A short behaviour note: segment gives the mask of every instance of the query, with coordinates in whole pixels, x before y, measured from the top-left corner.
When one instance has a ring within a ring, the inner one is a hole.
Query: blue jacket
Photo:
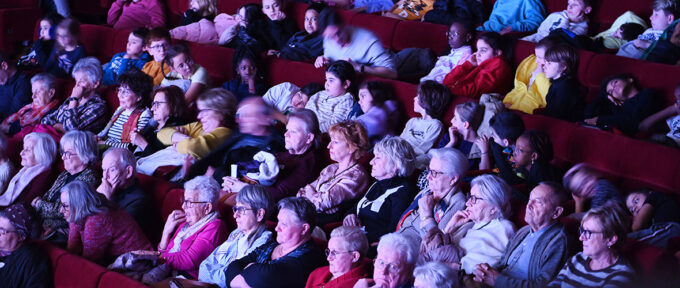
[[[32,92],[29,77],[19,70],[15,74],[10,77],[4,85],[0,85],[0,119],[4,119],[17,111],[32,101]]]
[[[498,0],[495,3],[489,19],[481,26],[476,29],[482,31],[491,31],[498,32],[508,26],[512,27],[512,31],[518,31],[522,32],[535,31],[543,21],[546,9],[540,0]]]
[[[111,85],[116,84],[119,76],[125,72],[133,67],[135,67],[141,70],[147,62],[152,59],[148,53],[144,52],[139,59],[135,59],[123,58],[126,54],[126,52],[116,53],[112,58],[111,61],[103,65],[104,74],[102,80],[102,85]]]

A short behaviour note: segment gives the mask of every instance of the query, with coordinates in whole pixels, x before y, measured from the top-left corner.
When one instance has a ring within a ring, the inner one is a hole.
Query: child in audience
[[[417,155],[424,155],[434,144],[439,137],[441,133],[443,125],[439,119],[444,115],[452,98],[452,96],[448,88],[432,80],[420,83],[416,97],[414,99],[414,112],[421,115],[420,117],[415,117],[408,120],[403,131],[400,136],[412,145]]]
[[[572,122],[577,122],[583,120],[583,113],[585,106],[585,100],[580,94],[580,85],[577,76],[579,58],[577,52],[570,46],[566,44],[557,44],[545,52],[545,63],[543,67],[544,76],[552,82],[545,99],[546,106],[542,114],[552,117]]]
[[[487,137],[481,137],[480,143],[480,150],[482,146],[488,146],[489,151],[492,152],[494,171],[498,173],[501,178],[506,179],[512,178],[515,174],[514,170],[517,166],[513,157],[514,151],[516,149],[515,144],[517,140],[525,131],[525,126],[520,116],[510,111],[503,111],[493,116],[490,120],[489,124],[491,128],[493,141],[488,141]]]
[[[60,78],[68,78],[76,62],[85,56],[85,50],[79,42],[80,30],[80,23],[74,19],[68,18],[59,23],[56,29],[55,38],[56,40],[49,54],[42,63],[44,71],[52,74]],[[38,60],[43,57],[38,56]]]
[[[369,141],[374,144],[386,136],[391,136],[395,134],[395,127],[399,122],[397,110],[398,110],[398,103],[391,99],[393,94],[388,86],[384,82],[376,81],[370,81],[360,84],[358,93],[359,97],[358,104],[363,114],[355,119],[366,128]]]
[[[153,78],[154,82],[154,86],[160,85],[166,74],[170,73],[170,67],[163,65],[163,63],[165,56],[170,44],[171,38],[170,34],[166,28],[155,28],[150,30],[145,40],[146,45],[145,50],[154,58],[147,62],[142,69],[142,71]]]
[[[423,82],[427,80],[433,80],[439,83],[443,82],[445,76],[456,66],[463,63],[472,53],[471,43],[476,31],[473,24],[469,21],[463,20],[454,20],[446,34],[450,48],[450,53],[439,57],[430,73],[421,79],[420,82]]]
[[[633,232],[628,235],[630,238],[637,239],[646,243],[666,249],[668,240],[675,237],[680,236],[680,207],[677,202],[665,195],[664,193],[647,189],[642,189],[630,193],[626,198],[626,205],[632,216],[631,231]]]
[[[267,51],[270,49],[279,50],[284,47],[293,34],[297,31],[297,27],[294,21],[289,18],[283,11],[284,7],[283,0],[262,0],[262,11],[267,17],[267,47]]]
[[[382,16],[403,20],[414,20],[421,21],[426,13],[432,10],[435,0],[400,0],[390,9],[382,13]]]
[[[167,53],[164,61],[165,65],[170,67],[171,72],[167,74],[161,83],[162,87],[173,85],[180,87],[185,93],[185,100],[188,105],[192,105],[197,97],[205,88],[209,80],[207,71],[201,66],[193,61],[190,54],[189,48],[185,45],[180,44],[171,46]]]
[[[608,30],[603,31],[591,38],[597,42],[598,44],[601,43],[602,47],[609,49],[619,49],[621,46],[629,41],[633,40],[647,29],[647,22],[629,10],[618,17]],[[622,32],[627,31],[625,39]],[[634,34],[635,36],[631,38],[630,34]],[[623,24],[627,24],[625,29]],[[630,26],[634,24],[636,26]],[[639,33],[635,31],[639,31]]]
[[[652,7],[653,11],[652,15],[650,16],[651,28],[647,29],[643,34],[639,35],[637,39],[624,44],[616,54],[620,56],[638,59],[642,59],[643,56],[646,49],[650,47],[652,43],[660,38],[666,28],[668,28],[680,15],[680,11],[678,5],[677,0],[655,0]]]
[[[126,52],[122,52],[114,55],[110,62],[103,65],[104,75],[102,82],[103,85],[112,85],[117,83],[118,76],[132,68],[143,69],[145,65],[151,58],[148,53],[145,52],[146,45],[145,40],[149,32],[149,30],[143,27],[135,29],[129,34],[126,47]]]
[[[466,62],[455,67],[443,80],[443,84],[450,88],[453,95],[477,99],[483,94],[488,93],[498,93],[505,94],[510,88],[512,84],[512,68],[507,58],[509,53],[505,52],[506,46],[506,38],[495,32],[491,32],[481,35],[477,41],[477,52],[469,57]]]
[[[165,13],[164,8],[159,0],[117,0],[112,3],[107,16],[107,23],[115,29],[124,30],[134,29],[140,27],[145,27],[149,29],[166,26],[165,19]]]
[[[131,148],[131,133],[134,131],[141,131],[147,124],[152,116],[150,110],[146,107],[146,103],[153,88],[151,77],[136,69],[132,69],[120,75],[118,91],[119,106],[113,114],[112,118],[107,125],[97,136],[100,147],[104,146],[104,150],[109,147],[126,148]]]
[[[57,25],[64,19],[58,14],[48,14],[41,19],[39,23],[39,37],[33,44],[30,49],[29,53],[21,57],[18,64],[19,68],[29,69],[34,68],[46,60],[45,57],[49,56],[50,50],[54,45],[56,37],[56,31]]]
[[[509,185],[521,184],[525,184],[524,191],[530,191],[541,182],[546,181],[554,181],[558,180],[554,168],[550,163],[553,158],[553,147],[549,137],[545,132],[534,130],[530,130],[523,133],[516,141],[512,156],[515,164],[514,175],[505,174],[501,174]]]
[[[320,83],[314,82],[309,83],[301,88],[290,82],[285,82],[271,87],[263,96],[263,100],[273,107],[276,107],[279,112],[286,114],[294,108],[304,108],[308,102],[309,98],[313,95],[324,89],[324,87]]]
[[[343,0],[322,0],[329,3],[334,2],[338,2],[338,4],[342,4],[343,2],[348,3],[351,8],[352,2],[354,10],[358,12],[363,11],[366,13],[372,13],[386,11],[390,10],[394,6],[394,2],[391,0]]]
[[[260,59],[251,51],[246,47],[237,49],[232,59],[232,66],[233,72],[236,77],[224,83],[222,87],[223,88],[233,93],[239,102],[247,97],[263,95],[267,89],[264,83],[263,78],[260,74]]]
[[[279,50],[269,50],[267,55],[274,55],[278,57],[294,61],[306,61],[314,59],[323,54],[323,38],[319,30],[318,23],[318,17],[322,10],[325,6],[318,3],[312,3],[306,10],[304,16],[304,29],[293,34],[285,45]]]
[[[314,112],[318,118],[319,124],[319,128],[322,133],[327,133],[330,127],[334,124],[346,119],[348,114],[354,103],[354,99],[352,95],[353,88],[356,76],[353,66],[346,61],[340,60],[332,63],[326,70],[326,75],[325,90],[322,90],[312,96],[304,107]]]
[[[594,0],[568,0],[567,10],[552,13],[544,20],[538,28],[537,32],[531,35],[522,38],[522,40],[533,42],[537,42],[549,35],[551,31],[562,28],[567,30],[577,35],[586,35],[588,31],[588,15],[592,10],[592,5]]]
[[[217,0],[191,0],[189,3],[189,9],[183,14],[180,22],[180,26],[182,26],[197,22],[202,19],[206,19],[212,22],[217,13]]]
[[[454,115],[451,121],[451,126],[448,130],[448,133],[444,134],[439,143],[439,148],[455,148],[468,157],[469,164],[470,170],[491,169],[491,159],[488,150],[488,145],[481,145],[482,138],[477,134],[477,130],[481,124],[484,114],[484,107],[476,102],[466,102],[457,105],[454,109]]]
[[[525,113],[532,114],[535,109],[543,108],[547,105],[545,99],[551,84],[543,72],[543,66],[545,63],[545,52],[556,44],[556,40],[551,37],[546,37],[539,41],[535,46],[534,53],[523,60],[518,66],[516,71],[513,90],[508,93],[503,100],[504,105],[510,109],[519,110]]]
[[[250,3],[244,5],[237,10],[237,15],[234,16],[238,24],[230,27],[220,34],[218,44],[233,48],[246,46],[257,53],[268,51],[269,48],[268,41],[267,17],[263,14],[262,9],[258,4]]]
[[[670,131],[666,134],[654,134],[650,137],[652,141],[672,147],[680,148],[680,84],[674,89],[675,102],[671,105],[660,111],[648,117],[641,123],[639,127],[641,131],[651,131],[660,121],[664,120]]]
[[[476,29],[482,31],[497,32],[501,34],[506,34],[512,32],[526,32],[535,31],[543,21],[546,10],[541,0],[497,0],[494,4],[493,9],[489,18],[484,24]]]

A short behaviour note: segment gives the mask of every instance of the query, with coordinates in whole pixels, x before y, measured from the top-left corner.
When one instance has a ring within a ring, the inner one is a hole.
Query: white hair
[[[36,82],[40,82],[42,86],[48,90],[51,89],[55,89],[56,77],[49,73],[40,73],[35,75],[30,79],[30,81],[31,85],[35,85]]]
[[[136,172],[136,160],[133,153],[129,150],[124,148],[110,148],[104,152],[103,157],[104,159],[107,155],[112,154],[111,158],[112,157],[116,157],[114,158],[116,165],[120,168],[125,168],[129,166],[133,168],[133,178]]]
[[[468,158],[464,155],[458,150],[453,148],[442,148],[438,149],[431,149],[428,153],[431,158],[432,159],[436,158],[443,162],[442,165],[442,172],[451,177],[461,177],[465,175],[469,168],[469,163]]]
[[[396,169],[396,175],[402,177],[410,176],[416,165],[416,154],[411,144],[402,138],[394,136],[388,136],[379,141],[374,147],[374,153],[381,153],[387,158],[389,167]]]
[[[212,203],[215,208],[219,198],[220,186],[216,180],[211,177],[207,176],[198,176],[184,183],[184,191],[192,190],[196,190],[198,193],[198,200],[201,201]]]
[[[378,254],[380,254],[380,251],[386,249],[392,249],[396,252],[403,256],[406,260],[406,265],[414,265],[416,262],[418,257],[419,249],[417,241],[411,237],[394,232],[382,236],[377,247]]]
[[[27,140],[32,139],[36,141],[35,145],[33,149],[34,156],[39,165],[48,166],[52,164],[55,159],[57,151],[56,143],[53,138],[49,135],[45,133],[34,132],[27,134],[24,138],[24,144]]]
[[[88,131],[72,130],[63,135],[60,141],[62,151],[67,143],[73,147],[78,157],[84,162],[89,164],[93,164],[98,158],[98,147],[93,133]]]
[[[511,204],[510,206],[511,187],[501,178],[494,175],[486,174],[478,176],[471,181],[471,186],[477,186],[481,197],[490,204],[496,206],[498,213],[497,215],[491,215],[494,217],[498,217],[506,219],[511,215]]]
[[[76,73],[80,72],[85,74],[91,83],[93,83],[101,81],[103,74],[102,66],[100,62],[97,58],[89,56],[91,57],[86,57],[79,60],[75,65],[72,71],[72,77],[76,78],[75,77]]]
[[[429,287],[438,288],[452,288],[454,284],[454,279],[457,279],[456,275],[452,268],[448,266],[443,263],[436,261],[432,261],[417,267],[414,271],[414,278],[419,278],[423,280],[422,282],[428,283]]]

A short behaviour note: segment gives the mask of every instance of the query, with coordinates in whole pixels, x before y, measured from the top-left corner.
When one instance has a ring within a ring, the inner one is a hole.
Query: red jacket
[[[370,259],[364,259],[360,265],[352,269],[348,272],[335,279],[330,280],[333,276],[329,270],[329,266],[326,266],[315,269],[308,278],[305,288],[352,288],[358,280],[369,277],[369,272],[371,267],[371,263]]]
[[[453,95],[476,99],[479,99],[482,94],[489,93],[499,93],[504,95],[512,88],[513,76],[513,71],[510,64],[501,55],[482,62],[479,66],[474,66],[468,61],[455,67],[451,72],[447,74],[443,82],[445,86],[449,87]]]

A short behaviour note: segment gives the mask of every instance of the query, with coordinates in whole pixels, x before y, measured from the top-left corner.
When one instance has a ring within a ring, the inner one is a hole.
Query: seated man
[[[5,118],[13,114],[23,107],[31,102],[31,85],[28,77],[22,72],[17,70],[16,66],[4,53],[0,52],[0,100],[0,120]]]
[[[575,244],[572,238],[567,236],[564,227],[559,221],[564,211],[565,205],[568,199],[568,195],[562,186],[555,182],[542,182],[531,191],[524,220],[529,224],[518,230],[509,243],[500,263],[499,269],[494,268],[485,263],[479,264],[474,272],[474,280],[490,286],[503,287],[543,287],[559,272],[574,250]]]
[[[321,13],[319,19],[319,31],[322,31],[324,54],[316,59],[315,63],[315,67],[320,68],[329,64],[337,60],[345,60],[351,63],[354,67],[355,71],[393,79],[397,77],[397,72],[395,60],[389,50],[384,49],[379,39],[371,32],[365,29],[346,25],[336,11],[330,8],[326,8]]]
[[[373,279],[360,279],[353,288],[385,287],[392,288],[412,287],[413,282],[412,277],[416,262],[418,258],[418,243],[413,239],[408,236],[395,233],[390,233],[381,237],[377,249],[377,255],[374,261]]]

